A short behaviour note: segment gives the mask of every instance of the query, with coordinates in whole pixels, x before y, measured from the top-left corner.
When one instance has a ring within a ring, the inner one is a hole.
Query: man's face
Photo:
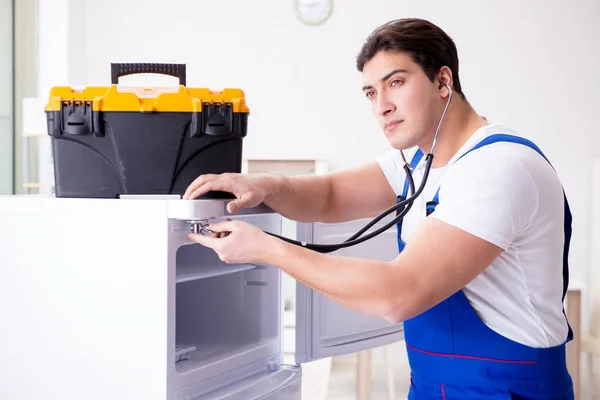
[[[373,112],[391,145],[397,149],[406,149],[419,145],[426,145],[430,144],[443,108],[443,100],[440,96],[439,83],[435,80],[431,82],[418,64],[415,63],[409,55],[399,52],[387,52],[381,51],[364,65],[363,72],[363,91],[371,103]]]

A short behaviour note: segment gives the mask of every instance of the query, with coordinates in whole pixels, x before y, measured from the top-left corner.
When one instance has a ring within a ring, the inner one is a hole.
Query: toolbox
[[[48,130],[52,143],[56,197],[101,198],[116,198],[123,195],[183,194],[190,183],[200,175],[233,172],[241,172],[243,139],[246,135],[249,110],[246,104],[244,92],[240,89],[228,89],[213,91],[207,88],[190,88],[186,86],[186,64],[168,64],[112,63],[111,68],[111,85],[104,87],[88,87],[78,90],[68,86],[54,87],[50,90],[49,100],[45,108]],[[149,73],[168,75],[179,79],[179,84],[172,87],[129,87],[118,85],[120,76]],[[203,198],[226,198],[232,195],[222,192],[208,192]]]

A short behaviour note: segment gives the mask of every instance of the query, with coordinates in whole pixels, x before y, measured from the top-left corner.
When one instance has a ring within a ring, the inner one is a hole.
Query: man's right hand
[[[257,206],[263,202],[269,193],[267,182],[269,178],[267,175],[259,174],[223,173],[225,174],[211,174],[201,175],[190,184],[183,195],[183,199],[194,199],[210,191],[223,191],[235,195],[237,199],[228,203],[227,207],[228,213],[234,213],[244,208]]]

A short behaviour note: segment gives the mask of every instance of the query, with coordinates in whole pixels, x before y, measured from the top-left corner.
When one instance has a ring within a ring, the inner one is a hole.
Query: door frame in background
[[[15,178],[14,174],[15,166],[15,39],[15,0],[0,0],[2,2],[1,9],[9,11],[0,13],[0,26],[8,27],[9,35],[0,35],[0,40],[5,41],[0,47],[2,54],[0,54],[0,60],[4,65],[0,70],[4,76],[0,76],[0,82],[10,82],[6,87],[0,87],[0,104],[3,104],[0,108],[0,194],[13,194],[15,191]]]

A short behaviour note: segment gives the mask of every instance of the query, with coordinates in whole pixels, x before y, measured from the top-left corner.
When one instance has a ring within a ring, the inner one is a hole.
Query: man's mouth
[[[387,131],[391,131],[395,129],[399,124],[403,122],[403,120],[395,120],[389,122],[384,125],[384,129]]]

